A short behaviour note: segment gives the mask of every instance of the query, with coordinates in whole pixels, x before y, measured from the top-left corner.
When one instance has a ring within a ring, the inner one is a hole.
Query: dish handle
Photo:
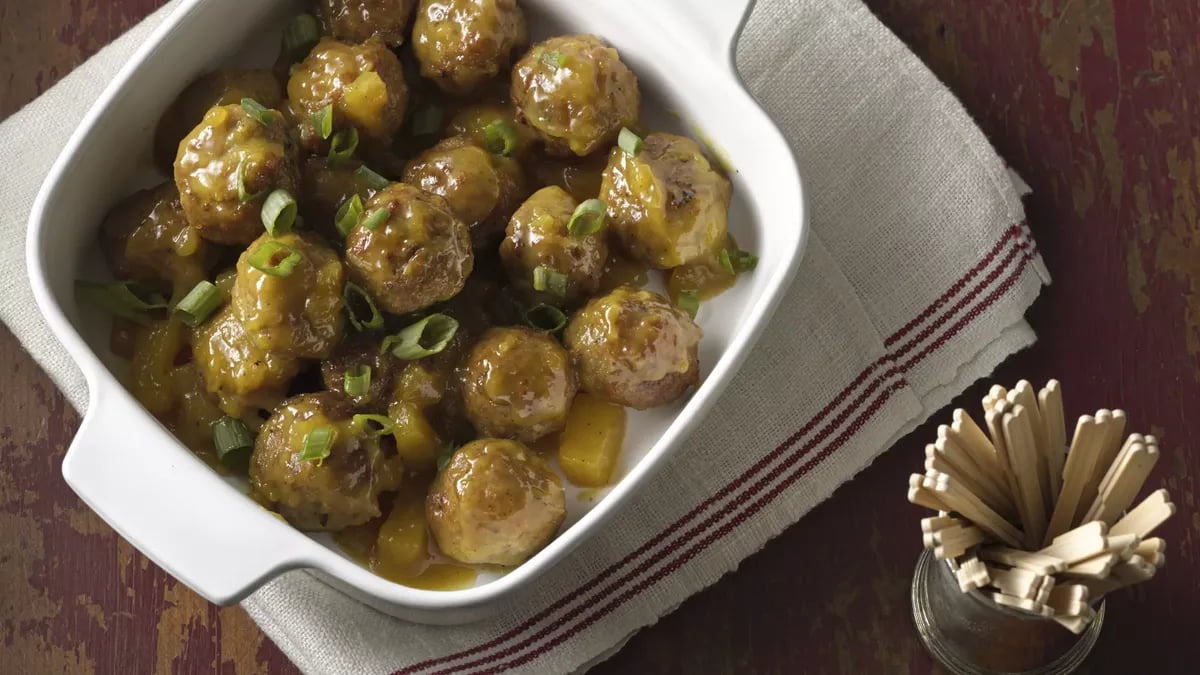
[[[696,22],[699,35],[709,49],[733,66],[733,54],[737,39],[757,0],[717,0],[702,2],[687,2],[684,16],[689,16]]]
[[[72,489],[109,525],[154,562],[209,601],[222,605],[235,603],[284,570],[307,566],[304,553],[314,544],[226,482],[195,456],[186,450],[115,381],[97,386],[96,380],[112,380],[106,374],[89,382],[92,390],[87,413],[63,461],[63,476]]]

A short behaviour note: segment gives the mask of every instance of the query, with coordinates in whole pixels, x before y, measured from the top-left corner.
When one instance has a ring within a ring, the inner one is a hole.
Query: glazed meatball
[[[475,89],[478,85],[508,69],[512,53],[527,44],[527,32],[525,19],[515,0],[420,0],[413,32],[413,51],[421,66],[421,74],[435,82],[442,90],[456,94],[465,94]]]
[[[260,429],[250,461],[250,482],[255,491],[273,505],[283,517],[299,529],[335,531],[361,524],[381,515],[379,494],[397,489],[403,474],[402,467],[384,437],[373,437],[365,425],[354,422],[354,406],[342,395],[332,391],[299,395],[283,402]],[[307,435],[316,428],[331,428],[335,434],[328,456],[320,459],[301,459]]]
[[[189,224],[183,212],[178,192],[173,183],[167,182],[155,188],[141,191],[123,200],[106,217],[101,227],[101,246],[115,278],[134,280],[153,287],[167,289],[179,294],[184,294],[206,277],[216,259],[217,250]]]
[[[505,224],[524,196],[524,175],[518,162],[511,158],[493,154],[463,137],[454,137],[443,140],[411,161],[404,172],[404,181],[445,199],[451,211],[469,226],[472,244],[477,248],[491,247],[498,240]]]
[[[293,116],[297,120],[302,146],[310,152],[323,151],[326,141],[317,134],[310,120],[312,115],[331,105],[333,116],[332,125],[334,132],[354,126],[361,136],[388,146],[403,123],[408,97],[408,90],[399,60],[377,36],[361,44],[354,45],[323,38],[304,60],[293,68],[286,88]]]
[[[317,5],[321,20],[326,32],[339,40],[354,43],[364,42],[377,35],[388,45],[394,47],[401,45],[405,40],[406,29],[417,0],[318,0]]]
[[[174,176],[183,209],[189,222],[204,238],[223,244],[244,244],[253,241],[263,230],[260,214],[263,200],[271,190],[284,189],[294,193],[298,182],[297,170],[290,141],[281,114],[273,110],[268,110],[269,120],[265,123],[250,115],[241,104],[213,107],[179,146],[174,169]]]
[[[457,109],[445,123],[445,136],[465,136],[477,145],[499,153],[501,148],[491,147],[494,137],[489,134],[487,130],[490,125],[501,124],[506,125],[513,133],[511,139],[512,146],[508,156],[520,156],[526,153],[538,138],[537,133],[522,121],[518,121],[515,109],[509,104],[493,103],[468,104]]]
[[[552,154],[586,155],[614,143],[621,128],[634,126],[639,118],[640,96],[636,77],[621,61],[616,51],[591,34],[552,38],[536,45],[513,67],[511,95],[521,118],[538,132]]]
[[[344,340],[331,355],[320,364],[322,383],[329,391],[344,392],[347,373],[364,367],[369,369],[369,385],[365,394],[349,396],[352,403],[359,409],[374,412],[386,411],[396,375],[402,366],[389,352],[381,352],[381,340],[378,335],[360,334]]]
[[[155,136],[155,161],[169,175],[181,141],[201,121],[208,110],[215,106],[238,104],[244,98],[252,98],[268,108],[279,109],[284,99],[283,87],[273,73],[267,70],[221,69],[201,76],[189,85],[166,110],[160,119]]]
[[[547,300],[553,304],[573,305],[594,294],[599,288],[608,255],[604,229],[585,235],[573,235],[568,232],[567,225],[578,204],[562,188],[551,186],[537,191],[518,208],[509,223],[499,252],[509,279],[515,288],[528,298]],[[541,297],[534,291],[533,282],[535,269],[546,266],[566,279],[565,293],[556,297]]]
[[[354,160],[333,162],[322,156],[311,156],[301,164],[301,191],[296,197],[306,222],[330,241],[339,241],[341,237],[336,228],[335,217],[339,208],[349,199],[357,194],[364,203],[378,191],[359,171],[362,164]]]
[[[573,316],[565,331],[564,341],[576,365],[582,389],[625,406],[641,409],[667,404],[677,399],[700,378],[697,351],[702,332],[689,316],[671,305],[666,298],[651,291],[620,287],[606,295],[592,300]]]
[[[260,410],[270,410],[285,398],[291,379],[299,372],[300,363],[293,355],[262,350],[251,337],[228,305],[195,330],[193,341],[193,359],[209,393],[215,396],[222,411],[233,417],[246,418],[253,416]]]
[[[576,391],[575,375],[568,354],[556,340],[544,333],[521,327],[505,327],[489,329],[474,346],[467,357],[463,375],[463,394],[468,418],[481,435],[515,439],[528,443],[562,430]]]
[[[343,294],[345,281],[345,268],[335,252],[311,234],[291,233],[275,237],[265,233],[239,256],[231,304],[237,317],[260,349],[307,358],[325,358],[342,338],[344,330]],[[271,264],[288,265],[290,260],[295,261],[289,274],[282,275]],[[265,264],[261,258],[265,251],[272,254]]]
[[[617,147],[612,150],[603,176],[601,194],[607,205],[609,220],[624,247],[637,259],[653,267],[671,268],[693,261],[719,248],[725,239],[731,188],[728,180],[714,170],[698,144],[688,138],[656,132],[646,137],[640,152],[634,156]]]
[[[382,309],[395,314],[410,313],[451,298],[462,289],[473,268],[474,260],[467,226],[454,216],[443,199],[407,184],[395,183],[378,193],[365,204],[363,215],[346,240],[346,260],[353,281],[368,291]],[[379,222],[376,213],[381,210],[386,211],[386,218]]]
[[[426,498],[426,514],[431,532],[442,553],[461,562],[513,566],[525,561],[550,542],[565,516],[565,498],[561,482],[544,461],[519,442],[495,439],[480,439],[463,446],[456,451],[449,463],[436,477]]]

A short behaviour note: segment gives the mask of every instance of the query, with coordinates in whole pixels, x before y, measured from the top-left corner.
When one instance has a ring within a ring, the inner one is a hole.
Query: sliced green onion
[[[295,199],[286,189],[276,189],[268,195],[261,210],[261,219],[268,233],[274,236],[280,236],[290,232],[296,220],[298,207]]]
[[[303,60],[320,39],[321,29],[319,22],[315,17],[309,14],[302,13],[294,17],[285,28],[282,39],[282,51],[293,61]]]
[[[319,464],[326,458],[330,456],[333,444],[336,437],[336,430],[329,426],[318,426],[307,433],[303,442],[302,450],[299,456],[300,461],[315,461]]]
[[[242,159],[239,163],[236,174],[236,178],[239,202],[244,203],[255,200],[267,192],[267,190],[263,190],[255,193],[248,192],[245,183],[245,168],[246,160]]]
[[[251,266],[270,276],[283,277],[290,276],[302,259],[301,253],[277,241],[266,240],[248,255],[247,261]]]
[[[388,351],[401,360],[414,360],[437,354],[443,351],[455,335],[459,325],[457,320],[445,314],[431,314],[431,315],[403,329],[396,334],[385,338],[381,346],[381,353]]]
[[[364,182],[373,189],[378,190],[384,189],[390,184],[389,180],[371,169],[365,165],[361,165],[355,172],[355,176]]]
[[[517,149],[520,139],[516,129],[509,123],[502,119],[496,119],[485,126],[484,131],[485,143],[489,152],[500,155],[509,156]]]
[[[205,279],[196,284],[193,288],[175,307],[175,311],[181,315],[181,319],[187,324],[194,327],[201,324],[226,302],[226,294],[219,288]]]
[[[542,303],[531,308],[524,313],[525,322],[531,327],[537,330],[550,333],[557,333],[565,327],[568,321],[567,316],[558,308],[548,304]]]
[[[370,387],[372,370],[369,365],[360,364],[345,371],[343,379],[344,383],[344,390],[347,395],[353,397],[367,396]]]
[[[359,140],[359,135],[356,127],[349,127],[334,134],[330,142],[330,148],[328,158],[335,163],[340,161],[344,161],[352,157],[357,148]]]
[[[337,230],[343,239],[348,237],[361,216],[363,211],[363,204],[359,195],[356,194],[344,201],[335,214],[335,225]]]
[[[592,198],[584,201],[575,209],[567,225],[567,230],[571,235],[584,236],[595,234],[603,227],[606,216],[606,203],[600,199]]]
[[[731,265],[738,273],[751,271],[755,269],[759,260],[758,256],[746,251],[737,250],[731,256]]]
[[[327,139],[332,135],[333,119],[333,111],[332,104],[328,104],[315,113],[310,116],[309,121],[322,139]]]
[[[391,418],[384,415],[372,414],[357,414],[352,417],[352,424],[364,430],[369,438],[373,438],[393,434],[395,426]]]
[[[735,270],[731,261],[729,253],[727,249],[721,249],[717,256],[719,264],[724,270],[730,274],[735,274]]]
[[[369,214],[363,221],[363,227],[368,230],[374,231],[390,217],[390,211],[386,208],[380,208]]]
[[[551,267],[545,266],[539,266],[533,270],[533,288],[537,291],[549,292],[559,297],[565,297],[567,294],[569,281],[566,275]]]
[[[440,107],[432,104],[418,109],[413,113],[410,124],[410,134],[416,138],[435,135],[441,130],[444,114]]]
[[[153,294],[144,298],[134,291],[132,282],[101,283],[78,280],[75,283],[75,292],[85,304],[94,305],[113,315],[131,320],[146,326],[149,320],[145,313],[164,308],[169,305],[161,295]]]
[[[638,155],[643,147],[643,139],[631,130],[627,128],[623,127],[620,132],[618,138],[618,145],[623,151],[632,156]]]
[[[552,68],[561,68],[565,62],[565,58],[562,53],[555,51],[551,51],[549,52],[545,52],[540,55],[540,59],[542,63]]]
[[[700,301],[698,293],[694,291],[681,291],[678,295],[676,304],[679,309],[687,313],[693,318],[695,318],[700,306]]]
[[[276,119],[274,112],[252,98],[242,98],[241,105],[246,114],[252,117],[265,126],[271,126],[275,123]]]
[[[454,455],[458,448],[451,443],[447,443],[440,452],[437,461],[437,468],[439,472],[445,469],[448,464],[452,461]]]
[[[239,468],[247,466],[254,444],[254,438],[245,424],[239,419],[226,416],[214,422],[211,428],[214,447],[219,461],[232,468]]]
[[[344,290],[344,303],[351,323],[357,331],[382,328],[384,324],[384,318],[371,297],[363,288],[353,283],[346,283]],[[370,313],[369,318],[361,318],[355,307],[356,301],[360,301],[366,305]]]

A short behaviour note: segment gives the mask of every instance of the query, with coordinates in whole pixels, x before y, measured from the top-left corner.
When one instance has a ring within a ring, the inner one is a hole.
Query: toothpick
[[[1066,569],[1067,563],[1061,559],[1048,555],[997,545],[990,545],[979,548],[978,555],[981,560],[996,562],[1024,569],[1043,575],[1048,575],[1058,573]]]
[[[1107,525],[1099,521],[1094,521],[1076,528],[1055,538],[1050,545],[1038,551],[1044,555],[1049,555],[1063,560],[1072,565],[1105,552],[1107,547]]]
[[[1166,489],[1161,489],[1152,493],[1137,506],[1128,512],[1109,529],[1109,536],[1133,533],[1144,539],[1168,518],[1175,513],[1175,505],[1169,501],[1169,496]]]
[[[1061,491],[1065,459],[1066,431],[1063,409],[1061,388],[1058,381],[1052,379],[1039,391],[1038,398],[1039,407],[1047,432],[1047,450],[1048,468],[1051,481],[1052,499],[1048,504],[1052,509]]]
[[[1163,553],[1166,547],[1165,540],[1158,537],[1142,539],[1135,549],[1135,553],[1148,559],[1151,554]]]
[[[1103,435],[1103,429],[1092,416],[1082,416],[1078,420],[1072,442],[1065,461],[1063,487],[1054,507],[1042,544],[1047,544],[1055,537],[1070,529],[1076,508],[1087,479],[1086,473],[1094,459],[1095,446]]]
[[[1114,476],[1106,487],[1105,491],[1098,494],[1093,507],[1096,519],[1112,523],[1130,506],[1145,482],[1160,456],[1156,445],[1145,445],[1135,442],[1116,467]]]
[[[923,485],[927,489],[933,491],[938,499],[950,506],[952,510],[960,513],[994,538],[1017,547],[1022,539],[1021,532],[997,513],[985,505],[974,495],[962,488],[960,484],[954,481],[948,475],[934,472],[933,476],[927,473]]]
[[[923,482],[925,477],[921,474],[911,474],[907,494],[908,501],[914,504],[937,511],[944,511],[948,512],[952,510],[945,504],[941,500],[934,492],[924,487]]]
[[[1021,527],[1025,535],[1026,547],[1032,547],[1041,542],[1047,528],[1047,518],[1041,483],[1038,474],[1038,451],[1031,425],[1030,412],[1022,405],[1016,405],[1011,412],[1004,415],[1003,422],[1004,444],[1008,452],[1010,463],[1013,467],[1017,484],[1024,507],[1018,506],[1018,510],[1023,516]]]
[[[1087,473],[1088,479],[1081,493],[1073,521],[1074,523],[1086,522],[1085,515],[1098,494],[1099,485],[1121,448],[1126,422],[1126,416],[1123,410],[1106,411],[1101,409],[1096,416],[1099,422],[1104,413],[1109,413],[1104,424],[1105,430],[1092,465]]]
[[[1001,512],[1011,509],[1011,503],[1003,493],[998,493],[978,474],[977,470],[963,468],[964,459],[953,452],[949,453],[939,449],[935,444],[928,444],[926,448],[926,459],[925,466],[926,470],[934,470],[948,474],[962,482],[967,489],[974,493],[994,510]],[[944,445],[943,448],[954,448],[954,445]]]
[[[1044,421],[1039,410],[1036,392],[1027,380],[1021,380],[1008,394],[1007,398],[1014,407],[1018,406],[1023,407],[1028,418],[1033,451],[1033,474],[1037,480],[1042,497],[1040,501],[1044,504],[1052,504],[1054,496],[1051,491],[1052,486],[1049,474],[1049,464],[1047,456],[1048,442]]]
[[[992,593],[990,596],[993,601],[1000,605],[1005,606],[1032,614],[1047,617],[1051,617],[1055,614],[1050,607],[1027,599],[1015,597],[1001,593]]]

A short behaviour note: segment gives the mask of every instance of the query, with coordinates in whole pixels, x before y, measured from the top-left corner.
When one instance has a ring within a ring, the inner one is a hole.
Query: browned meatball
[[[542,136],[550,153],[586,155],[614,143],[621,128],[634,126],[639,118],[640,100],[637,78],[619,58],[617,51],[590,34],[553,37],[535,46],[513,67],[511,95],[521,117]]]
[[[242,105],[228,105],[211,108],[196,128],[180,143],[174,169],[175,182],[179,190],[182,207],[190,224],[206,239],[225,244],[244,244],[254,240],[263,230],[260,214],[264,197],[275,188],[294,192],[298,181],[297,170],[289,137],[281,113],[269,109],[266,123],[250,115]]]
[[[621,287],[606,295],[592,300],[573,316],[565,331],[564,340],[577,368],[582,389],[623,405],[643,410],[675,401],[700,378],[697,351],[702,331],[687,314],[675,308],[662,296],[650,291]]]
[[[318,0],[317,5],[321,20],[326,31],[337,39],[354,43],[361,43],[374,36],[378,36],[391,47],[400,46],[405,40],[406,29],[417,0]]]
[[[263,350],[251,339],[229,305],[193,331],[193,359],[208,392],[216,397],[223,412],[233,417],[249,418],[261,410],[270,410],[285,398],[290,381],[299,371],[300,365],[295,356]]]
[[[345,324],[343,292],[345,280],[345,269],[337,254],[312,234],[292,233],[276,237],[264,234],[239,257],[231,304],[235,313],[259,349],[306,358],[322,358],[328,355],[342,338]],[[290,272],[284,275],[255,259],[268,250],[274,250],[273,261],[289,258],[296,261]]]
[[[298,124],[302,145],[310,152],[322,151],[327,143],[316,133],[310,117],[327,106],[332,106],[332,128],[336,132],[353,126],[365,138],[388,146],[403,123],[408,97],[408,90],[399,59],[376,36],[361,44],[350,44],[323,38],[304,60],[293,68],[287,88],[291,111]]]
[[[365,203],[377,190],[360,170],[362,164],[354,160],[332,162],[323,156],[311,156],[301,164],[301,191],[296,197],[306,222],[330,241],[339,241],[341,237],[336,228],[335,217],[339,209],[347,200],[356,195]]]
[[[608,255],[608,248],[605,242],[606,232],[603,228],[592,234],[570,234],[567,225],[577,206],[575,200],[561,188],[553,186],[538,190],[518,208],[509,223],[499,252],[509,279],[515,288],[527,297],[558,304],[574,305],[591,296],[599,289]],[[565,294],[554,297],[543,297],[534,291],[533,282],[535,270],[540,267],[549,268],[566,279]]]
[[[463,377],[463,394],[468,418],[481,435],[516,439],[528,443],[562,430],[576,392],[575,374],[567,353],[555,339],[544,333],[521,327],[499,327],[488,330],[467,355]]]
[[[489,126],[500,124],[507,126],[513,133],[511,138],[512,146],[509,156],[521,156],[534,145],[539,136],[531,127],[519,120],[515,110],[511,104],[503,103],[477,103],[458,107],[446,122],[444,132],[445,136],[464,136],[480,146],[486,148],[499,137],[487,131]],[[497,152],[500,147],[492,150]]]
[[[155,188],[140,191],[123,200],[107,215],[101,227],[101,247],[116,278],[134,280],[154,287],[168,289],[177,294],[184,294],[207,276],[217,258],[217,250],[188,223],[179,200],[179,194],[173,183],[167,182]]]
[[[728,180],[714,170],[698,144],[687,137],[655,132],[645,138],[641,151],[635,157],[618,147],[611,150],[600,193],[607,204],[609,220],[625,248],[636,258],[649,265],[660,268],[672,268],[698,259],[721,247],[725,239],[731,188]]]
[[[421,74],[449,93],[467,94],[484,81],[496,76],[509,67],[512,53],[527,44],[527,32],[525,19],[515,0],[420,0],[413,32],[413,50],[421,66]]]
[[[368,291],[380,307],[391,313],[404,314],[416,311],[451,298],[462,289],[473,268],[473,256],[467,226],[454,216],[443,199],[407,184],[395,183],[381,191],[367,202],[358,224],[346,239],[346,260],[353,281]],[[385,218],[375,214],[380,211],[386,212]]]
[[[541,459],[519,442],[494,439],[479,439],[457,449],[447,466],[436,477],[426,499],[426,513],[431,532],[441,551],[450,557],[465,563],[513,566],[525,561],[548,544],[565,517],[565,495],[560,480]]]
[[[343,341],[331,355],[321,363],[322,381],[327,390],[345,392],[346,373],[363,368],[368,369],[369,385],[365,394],[351,395],[346,392],[353,404],[360,409],[375,412],[386,411],[393,388],[395,376],[401,369],[401,364],[388,352],[380,350],[381,340],[378,335],[358,334]]]
[[[443,140],[408,163],[403,181],[444,198],[453,213],[469,227],[473,245],[478,248],[491,247],[499,237],[507,221],[525,194],[524,174],[518,162],[511,158],[491,153],[466,138],[454,137]]]
[[[250,461],[250,482],[255,491],[273,505],[283,517],[299,529],[335,531],[361,524],[381,515],[379,494],[398,488],[404,469],[386,439],[369,433],[366,425],[355,422],[353,405],[342,395],[331,391],[299,395],[282,403],[260,429]],[[302,459],[306,437],[317,428],[332,429],[334,436],[326,458]]]

